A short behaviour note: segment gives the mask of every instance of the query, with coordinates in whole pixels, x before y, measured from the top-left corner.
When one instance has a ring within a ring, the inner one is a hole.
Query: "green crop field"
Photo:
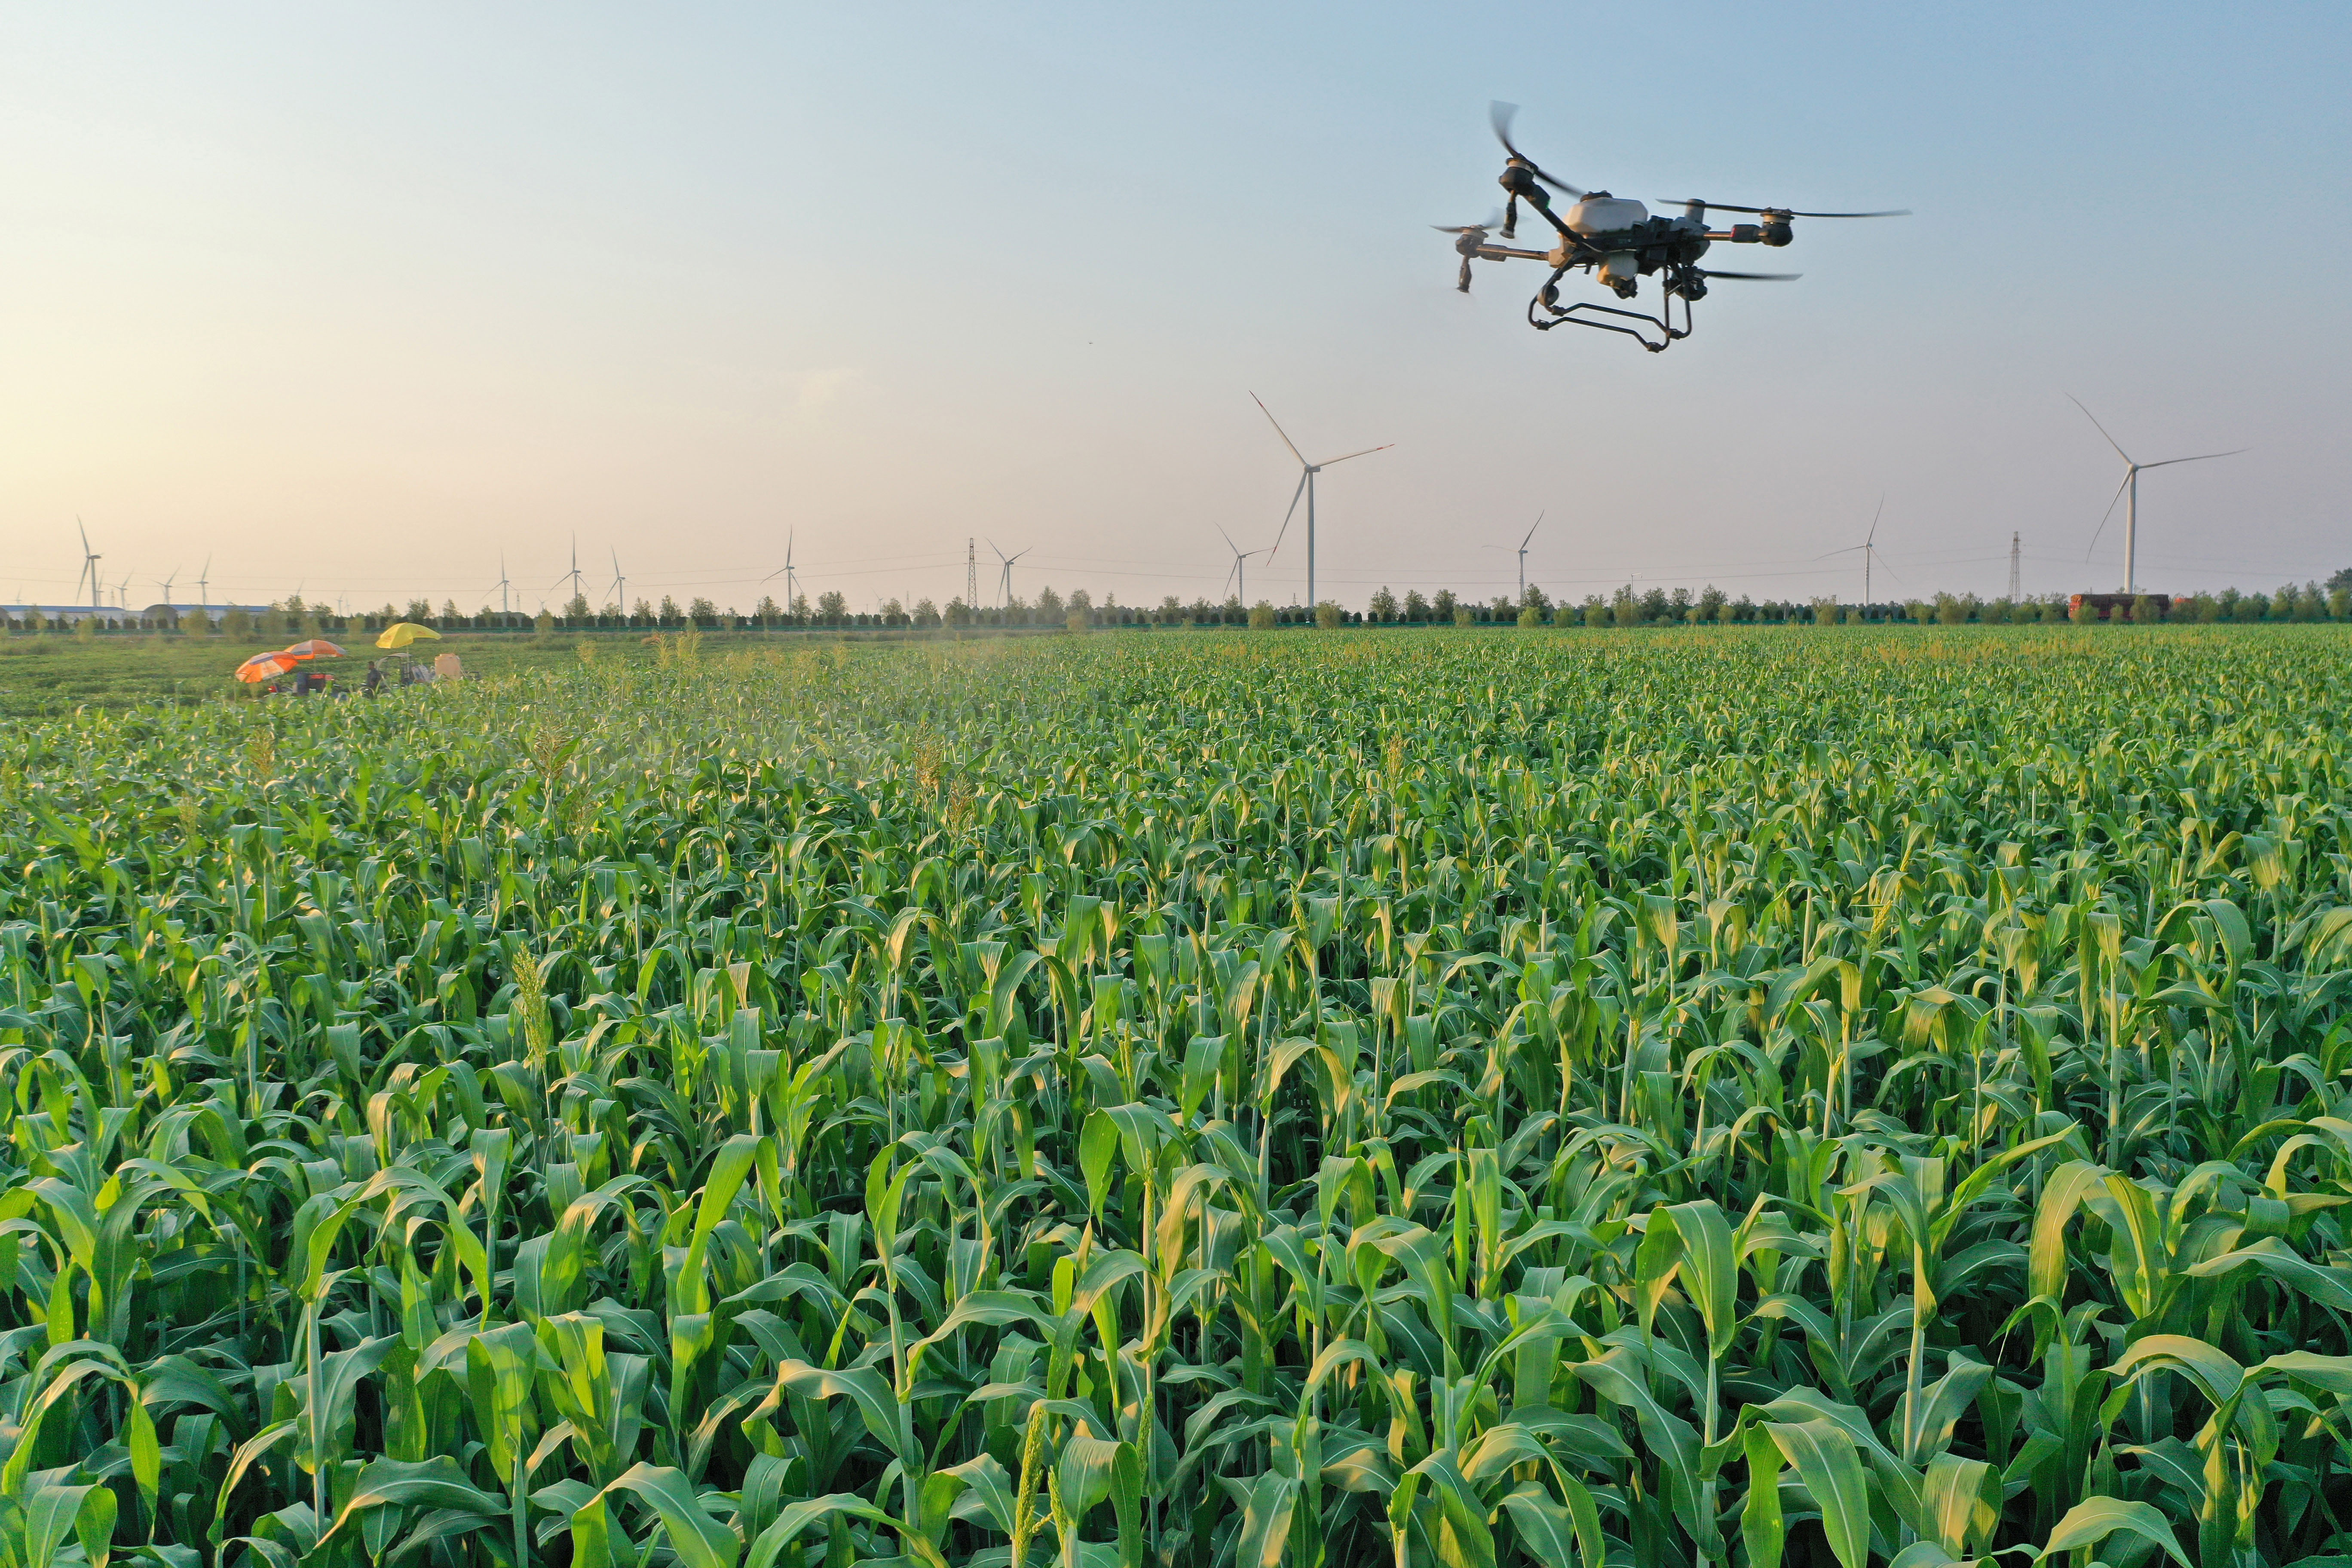
[[[1040,642],[647,649],[362,701],[100,706],[13,720],[0,750],[0,1568],[797,1568],[801,1565],[1835,1564],[2352,1563],[2352,1013],[2351,629],[2289,626],[1107,635]]]

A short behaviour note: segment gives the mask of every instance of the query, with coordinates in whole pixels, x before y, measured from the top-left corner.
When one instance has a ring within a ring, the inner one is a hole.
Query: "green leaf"
[[[2150,1504],[2098,1495],[2078,1503],[2061,1520],[2037,1554],[2042,1560],[2061,1552],[2092,1546],[2121,1530],[2159,1548],[2184,1568],[2189,1568],[2189,1561],[2179,1545],[2163,1514]]]
[[[740,1544],[733,1531],[711,1517],[683,1471],[639,1463],[619,1477],[605,1491],[628,1490],[656,1510],[664,1523],[681,1568],[736,1568]]]
[[[1767,1423],[1766,1427],[1794,1468],[1821,1511],[1825,1534],[1843,1568],[1865,1568],[1871,1536],[1869,1476],[1852,1440],[1842,1428],[1824,1419],[1796,1424]]]
[[[1244,1509],[1234,1557],[1234,1568],[1279,1568],[1287,1544],[1290,1522],[1297,1502],[1297,1480],[1269,1470],[1260,1475],[1253,1485]]]
[[[1761,1422],[1748,1426],[1743,1440],[1749,1483],[1741,1511],[1741,1533],[1751,1568],[1779,1568],[1785,1542],[1785,1524],[1778,1488],[1783,1456],[1777,1440]]]

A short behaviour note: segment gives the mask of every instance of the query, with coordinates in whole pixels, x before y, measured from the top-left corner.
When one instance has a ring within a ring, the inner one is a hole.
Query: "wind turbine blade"
[[[2144,469],[2193,461],[2205,460],[2239,454],[2251,449],[2242,448],[2229,451],[2165,460],[2138,466]]]
[[[1875,529],[1878,525],[1883,513],[1885,497],[1883,495],[1874,513],[1874,519],[1865,539],[1865,548],[1874,540]]]
[[[1000,547],[994,545],[992,539],[989,540],[990,544],[991,542],[992,551],[999,555],[1001,563],[1006,559]]]
[[[1368,448],[1348,454],[1342,457],[1328,459],[1316,467],[1327,468],[1341,461],[1349,460],[1354,457],[1365,455],[1392,447],[1395,443],[1385,443],[1372,448]]]
[[[2105,511],[2085,554],[2086,563],[2091,559],[2091,554],[2116,503],[2122,497],[2126,489],[2130,483],[2135,470],[2128,470],[2111,499],[2108,508]]]
[[[2113,437],[2081,402],[2070,394],[2066,395],[2082,410],[2110,445],[2127,464],[2134,462],[2114,439]]]
[[[1836,555],[1871,549],[1869,544],[1859,546],[1843,547],[1814,557],[1816,561],[1830,559]]]
[[[1298,486],[1294,489],[1294,495],[1275,543],[1266,552],[1269,561],[1278,550],[1283,539],[1286,534],[1287,526],[1293,516],[1307,482],[1307,474],[1303,471]]]
[[[1904,580],[1880,558],[1876,557],[1874,548],[1871,552],[1873,559],[1875,563],[1877,570],[1884,572],[1896,582],[1901,584]]]
[[[1289,439],[1271,413],[1253,391],[1251,395],[1276,430],[1277,434],[1293,454],[1303,466],[1308,466],[1303,456]]]
[[[1230,551],[1233,551],[1238,557],[1240,553],[1231,539],[1229,533],[1219,525],[1213,523],[1227,543]]]
[[[1519,550],[1524,551],[1534,533],[1539,526],[1545,513],[1539,510],[1538,517],[1523,538]]]

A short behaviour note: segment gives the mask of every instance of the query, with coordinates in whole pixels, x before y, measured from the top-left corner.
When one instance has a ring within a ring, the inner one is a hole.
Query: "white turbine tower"
[[[1307,462],[1260,399],[1253,392],[1252,396],[1274,426],[1284,443],[1302,466],[1302,476],[1275,546],[1269,548],[1269,558],[1276,550],[1303,493],[1307,503],[1307,598],[1310,611],[1316,604],[1315,583],[1316,542],[1315,476],[1327,467],[1394,446],[1393,442],[1363,449],[1318,463]]]
[[[1226,581],[1234,584],[1238,596],[1246,605],[1245,572],[1245,561],[1252,556],[1270,553],[1272,547],[1245,552],[1240,550],[1221,525],[1216,525],[1234,556],[1234,566],[1230,569]]]
[[[2069,394],[2070,401],[2074,401],[2126,464],[2126,474],[2093,536],[2093,550],[2117,500],[2126,498],[2124,590],[2126,595],[2137,594],[2136,565],[2137,481],[2142,470],[2192,461],[2206,460],[2242,453],[2247,448],[2144,463],[2132,458],[2080,401]],[[2090,557],[2090,550],[2086,550],[2086,562]]]
[[[208,579],[209,563],[210,558],[208,554],[196,580],[200,588],[200,608],[209,623]]]
[[[501,577],[493,585],[501,595],[501,617],[511,615],[509,594],[511,585],[501,551],[499,559]]]
[[[1876,558],[1874,533],[1883,514],[1884,500],[1883,496],[1874,514],[1870,528],[1863,543],[1832,551],[1814,559],[1824,560],[1839,555],[1859,552],[1863,553],[1865,575],[1864,604],[1866,616],[1868,605],[1872,603],[1871,593],[1872,569]],[[1890,576],[1895,575],[1890,567]]]
[[[612,552],[614,576],[610,588],[618,616],[625,623],[628,612],[625,596],[625,579],[618,563],[616,546]]]
[[[1527,586],[1525,574],[1525,558],[1528,552],[1528,543],[1546,512],[1539,510],[1538,516],[1517,548],[1488,544],[1486,548],[1498,550],[1514,549],[1517,559],[1518,583],[1518,599],[1523,605],[1526,600]]]

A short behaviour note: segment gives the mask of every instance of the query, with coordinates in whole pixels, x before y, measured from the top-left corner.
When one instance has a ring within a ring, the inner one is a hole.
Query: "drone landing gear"
[[[1665,301],[1658,316],[1584,300],[1566,307],[1557,305],[1558,283],[1568,268],[1557,269],[1528,306],[1528,322],[1541,331],[1565,323],[1631,335],[1652,353],[1660,353],[1692,331],[1691,297],[1685,293],[1678,279],[1668,280],[1664,287]],[[1655,329],[1662,338],[1654,342],[1642,327],[1596,320],[1580,312],[1618,317]],[[1679,330],[1671,323],[1673,303],[1678,298],[1682,300],[1685,321]]]

